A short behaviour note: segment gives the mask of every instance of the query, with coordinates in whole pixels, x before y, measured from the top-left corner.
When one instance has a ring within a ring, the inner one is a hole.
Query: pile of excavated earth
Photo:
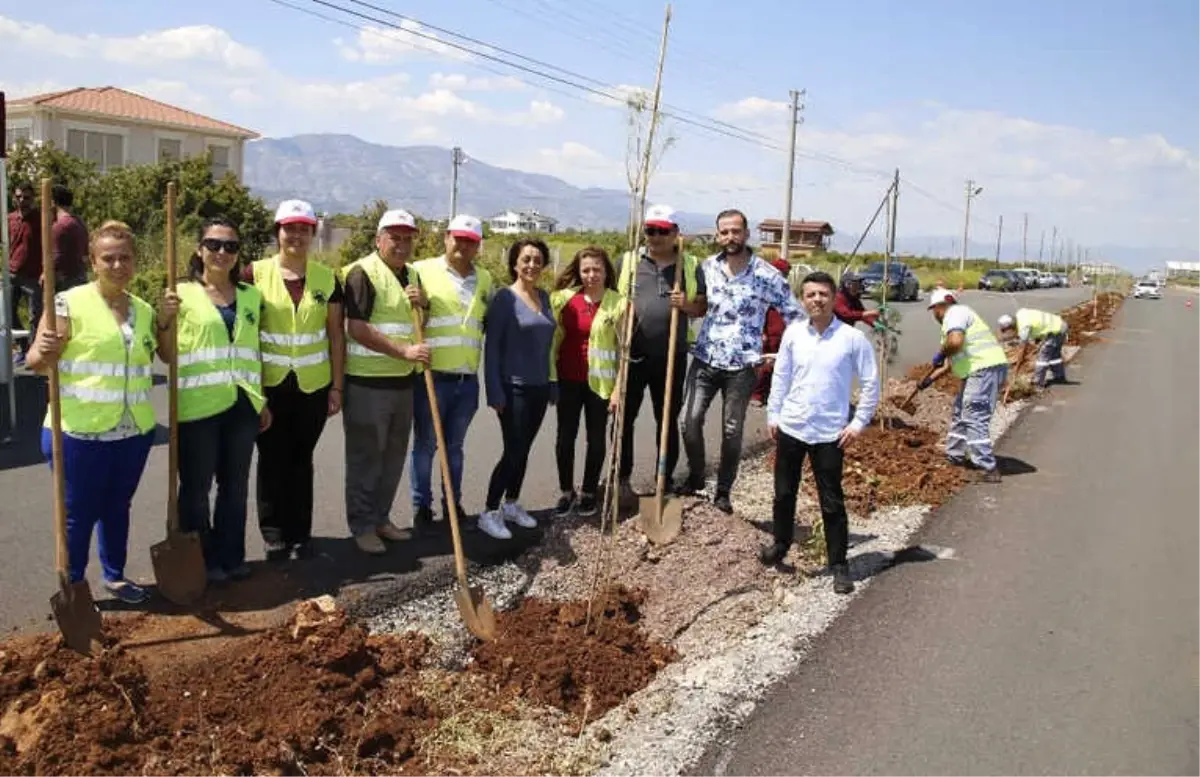
[[[817,506],[808,477],[798,513],[800,542],[780,569],[764,569],[755,555],[770,533],[772,484],[771,453],[762,450],[746,458],[733,496],[735,515],[724,515],[702,499],[686,498],[683,533],[667,546],[651,546],[630,519],[603,528],[597,519],[544,520],[541,541],[517,560],[471,572],[499,607],[496,640],[480,643],[462,629],[449,587],[362,614],[347,612],[329,596],[303,602],[284,620],[205,641],[188,635],[186,615],[107,616],[104,648],[87,658],[63,647],[57,634],[20,637],[0,644],[0,771],[10,774],[510,774],[677,773],[701,755],[714,735],[749,714],[758,698],[801,659],[809,640],[844,609],[848,597],[832,596],[823,575]],[[904,560],[937,558],[938,550],[905,547],[930,510],[964,486],[964,472],[945,463],[941,448],[955,385],[919,394],[914,414],[889,406],[887,427],[873,426],[847,454],[845,484],[852,531],[852,571],[861,581]],[[1064,312],[1072,328],[1072,345],[1085,345],[1110,323],[1123,298],[1113,293]],[[1000,435],[1017,416],[1020,402],[998,409],[992,434]],[[923,371],[888,384],[889,397],[906,397]]]

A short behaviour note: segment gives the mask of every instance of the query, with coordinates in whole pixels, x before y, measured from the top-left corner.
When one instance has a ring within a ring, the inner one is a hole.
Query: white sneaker
[[[524,510],[518,503],[505,501],[502,505],[501,511],[503,515],[504,520],[512,522],[521,527],[527,529],[533,529],[537,527],[537,521]]]
[[[510,531],[506,526],[500,510],[484,511],[479,517],[477,523],[479,529],[490,536],[497,539],[511,539],[512,535]]]

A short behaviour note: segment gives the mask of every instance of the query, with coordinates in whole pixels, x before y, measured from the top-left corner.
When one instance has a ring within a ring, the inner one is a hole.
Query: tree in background
[[[341,267],[376,251],[375,242],[378,221],[389,208],[389,202],[380,199],[371,204],[365,205],[357,216],[349,223],[346,217],[339,215],[340,226],[350,226],[353,231],[340,247],[338,253]],[[415,217],[418,230],[413,256],[413,261],[441,255],[444,251],[442,232],[439,224],[420,217]]]

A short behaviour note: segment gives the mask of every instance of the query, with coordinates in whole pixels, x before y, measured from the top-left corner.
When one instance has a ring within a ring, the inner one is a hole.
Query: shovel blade
[[[655,545],[665,545],[674,540],[682,531],[682,501],[676,498],[665,498],[661,500],[655,495],[644,497],[640,500],[639,520],[641,529],[647,538]]]
[[[196,603],[204,593],[207,583],[207,574],[199,535],[192,533],[172,533],[163,541],[151,546],[150,551],[156,582],[160,593],[168,600],[176,604],[187,606]]]
[[[461,616],[468,630],[475,636],[484,641],[489,641],[495,638],[496,629],[494,609],[481,588],[476,586],[468,587],[461,584],[455,592],[455,599]]]
[[[101,615],[95,604],[88,584],[85,580],[59,586],[60,590],[52,596],[50,602],[53,615],[66,645],[77,652],[90,656],[98,644],[102,633],[102,624]]]

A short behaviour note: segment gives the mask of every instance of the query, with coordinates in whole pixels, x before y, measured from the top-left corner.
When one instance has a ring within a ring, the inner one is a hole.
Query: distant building
[[[487,221],[492,234],[511,235],[533,233],[554,234],[557,230],[557,220],[533,210],[521,211],[508,210],[490,217]]]
[[[129,165],[153,164],[211,153],[213,175],[219,178],[229,172],[242,179],[245,141],[260,137],[255,132],[118,88],[109,86],[97,88],[83,87],[11,100],[6,105],[7,123],[4,141],[6,149],[23,140],[37,144],[50,142],[74,156],[94,162],[101,172]]]
[[[1167,276],[1169,279],[1180,278],[1195,278],[1200,277],[1200,263],[1192,262],[1178,262],[1168,261],[1166,264]]]
[[[828,249],[829,243],[828,238],[834,234],[834,230],[830,222],[818,221],[795,221],[790,224],[788,256],[798,256],[805,257],[825,253]],[[757,225],[760,248],[776,251],[783,255],[780,249],[782,241],[783,221],[779,219],[766,219]]]

